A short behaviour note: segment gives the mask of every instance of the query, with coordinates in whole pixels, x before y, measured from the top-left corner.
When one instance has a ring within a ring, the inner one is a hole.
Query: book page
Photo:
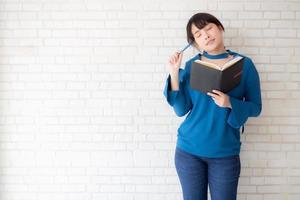
[[[195,60],[194,62],[198,63],[203,65],[214,69],[221,70],[220,66],[216,65],[216,64],[204,61],[200,60]]]
[[[195,60],[194,62],[198,63],[211,68],[223,71],[224,70],[229,67],[233,65],[237,62],[243,58],[244,57],[238,56],[236,56],[234,57],[225,63],[224,65],[220,66],[214,63],[209,62],[201,60]]]
[[[233,65],[243,58],[244,57],[238,56],[236,56],[234,57],[225,63],[224,65],[220,66],[214,63],[209,62],[201,60],[195,60],[194,62],[204,65],[204,66],[219,70],[223,71],[224,70]]]
[[[227,62],[222,66],[222,71],[229,67],[234,65],[236,63],[244,57],[238,56],[237,56]]]

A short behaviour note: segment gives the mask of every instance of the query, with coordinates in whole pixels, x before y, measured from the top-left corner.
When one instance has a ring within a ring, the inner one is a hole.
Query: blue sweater
[[[194,60],[200,59],[201,55],[199,54],[187,61],[184,69],[179,70],[179,91],[172,91],[170,84],[170,75],[167,79],[164,90],[164,94],[168,102],[173,108],[177,116],[181,117],[187,114],[186,118],[179,127],[177,137],[177,147],[190,153],[195,155],[212,158],[224,157],[239,154],[241,145],[240,138],[240,127],[243,126],[249,117],[254,117],[259,115],[262,107],[259,75],[251,59],[244,56],[228,50],[229,53],[234,56],[239,55],[245,57],[242,76],[240,84],[228,93],[232,108],[233,109],[220,107],[213,101],[211,97],[206,94],[191,89],[189,82],[191,65]]]

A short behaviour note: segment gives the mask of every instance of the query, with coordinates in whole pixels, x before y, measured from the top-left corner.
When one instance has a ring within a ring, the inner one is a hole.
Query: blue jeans
[[[207,192],[209,187],[211,198],[211,200],[236,200],[238,183],[240,172],[240,160],[239,155],[232,156],[221,158],[209,158],[196,156],[186,152],[176,147],[175,158],[175,164],[177,173],[181,184],[183,195],[184,200],[207,200]]]

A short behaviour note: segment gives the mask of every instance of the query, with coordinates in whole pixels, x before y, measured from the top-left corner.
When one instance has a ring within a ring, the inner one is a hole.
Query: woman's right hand
[[[175,53],[170,57],[168,65],[169,67],[169,71],[171,75],[178,75],[178,72],[181,64],[183,53],[175,52],[177,53]]]

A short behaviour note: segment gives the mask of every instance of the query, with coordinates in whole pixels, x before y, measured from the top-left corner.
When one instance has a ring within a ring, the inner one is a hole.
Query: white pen
[[[189,48],[192,44],[192,42],[187,45],[181,50],[180,49],[179,53],[185,52],[184,51]]]

